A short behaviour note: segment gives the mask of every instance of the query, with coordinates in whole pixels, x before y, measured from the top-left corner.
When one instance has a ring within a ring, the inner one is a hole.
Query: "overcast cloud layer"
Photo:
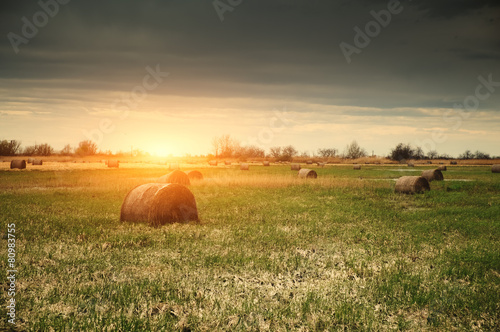
[[[27,44],[18,44],[19,52],[15,52],[7,34],[23,36],[23,16],[31,22],[42,9],[38,2],[3,1],[0,5],[0,139],[21,139],[24,145],[47,142],[59,149],[66,143],[77,144],[105,118],[112,122],[113,130],[99,138],[101,149],[129,149],[131,145],[150,144],[154,137],[171,142],[184,138],[183,152],[206,153],[210,149],[209,138],[225,133],[263,147],[287,144],[312,152],[321,147],[340,147],[355,139],[370,152],[385,154],[400,141],[456,155],[468,148],[500,155],[498,144],[500,119],[500,83],[479,89],[482,96],[472,112],[461,115],[452,108],[470,96],[475,96],[480,76],[487,81],[500,82],[500,3],[496,1],[400,1],[399,10],[359,54],[353,53],[349,64],[339,45],[344,42],[354,46],[355,26],[365,31],[365,25],[374,19],[370,12],[386,9],[391,1],[247,0],[223,13],[223,22],[211,1],[90,1],[72,0],[65,4],[59,4],[59,9]],[[115,102],[143,83],[148,67],[157,67],[170,74],[124,117]],[[286,128],[265,139],[257,138],[267,129],[276,109],[287,112]],[[446,139],[433,139],[433,132],[445,133]]]

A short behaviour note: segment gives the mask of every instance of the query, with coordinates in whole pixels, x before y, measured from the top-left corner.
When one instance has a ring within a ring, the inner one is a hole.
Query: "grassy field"
[[[494,330],[500,326],[500,174],[492,174],[489,167],[449,167],[443,182],[431,182],[431,192],[415,195],[394,194],[394,179],[404,175],[417,175],[427,167],[365,166],[358,172],[347,166],[317,168],[318,179],[301,180],[286,166],[252,166],[247,173],[236,166],[201,169],[206,179],[189,186],[197,200],[201,224],[175,224],[153,229],[146,224],[119,223],[120,206],[127,192],[136,185],[151,182],[168,172],[164,167],[89,169],[66,166],[62,169],[34,171],[0,170],[0,233],[7,234],[7,224],[15,223],[17,260],[16,329],[35,331],[55,330],[126,331],[353,331],[409,330],[413,331]],[[2,287],[6,289],[7,241],[3,238],[0,262]],[[5,289],[1,292],[2,299],[0,329],[8,327],[5,303],[7,297]]]

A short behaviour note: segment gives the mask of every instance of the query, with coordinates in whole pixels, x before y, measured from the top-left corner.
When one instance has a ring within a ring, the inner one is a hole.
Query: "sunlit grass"
[[[432,191],[419,195],[401,195],[393,193],[394,179],[405,174],[379,166],[365,166],[358,172],[349,166],[317,167],[318,179],[301,179],[286,166],[251,166],[249,171],[240,171],[237,166],[202,168],[205,179],[189,186],[196,196],[201,225],[168,225],[154,229],[144,224],[119,223],[119,210],[125,194],[136,185],[152,181],[169,171],[165,167],[154,167],[84,170],[0,171],[0,220],[3,234],[7,223],[15,222],[18,229],[18,264],[20,268],[17,296],[19,327],[29,330],[122,330],[133,331],[156,330],[229,331],[344,330],[493,330],[500,322],[500,221],[500,178],[487,167],[458,167],[445,172],[445,178],[474,180],[431,182]],[[0,278],[5,279],[6,255],[2,250]]]

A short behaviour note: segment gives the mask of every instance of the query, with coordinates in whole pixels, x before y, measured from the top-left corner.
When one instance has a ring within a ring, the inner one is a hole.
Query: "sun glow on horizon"
[[[153,156],[162,157],[167,157],[173,155],[173,151],[168,146],[159,144],[157,145],[150,146],[144,150],[146,152]]]

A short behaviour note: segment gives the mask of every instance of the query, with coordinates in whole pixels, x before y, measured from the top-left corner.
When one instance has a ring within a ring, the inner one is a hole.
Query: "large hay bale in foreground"
[[[268,161],[263,161],[262,164],[263,162],[263,166],[270,166],[270,162]]]
[[[395,188],[395,192],[400,193],[416,193],[423,192],[430,189],[429,183],[426,178],[419,176],[403,176],[397,180]]]
[[[445,180],[441,171],[437,169],[433,169],[431,170],[424,170],[421,175],[423,177],[429,182],[434,181],[440,181]]]
[[[291,170],[295,170],[299,171],[301,168],[300,164],[291,164]]]
[[[25,169],[26,167],[26,161],[24,160],[12,160],[10,164],[10,169]]]
[[[189,189],[182,185],[172,183],[168,184],[150,183],[138,186],[131,190],[124,199],[121,209],[120,221],[139,222],[147,222],[153,226],[157,226],[166,224],[179,222],[184,223],[190,221],[199,221],[195,198]]]
[[[182,171],[178,170],[175,170],[159,178],[158,181],[160,183],[173,183],[185,185],[190,185],[190,180],[187,174]]]
[[[107,163],[108,168],[119,168],[119,161],[117,160],[108,160]]]
[[[186,173],[190,181],[195,180],[203,180],[203,176],[201,172],[196,170],[192,170],[187,172]]]
[[[299,178],[317,178],[317,174],[314,170],[310,169],[300,169],[298,175]]]
[[[445,166],[439,166],[437,169],[441,171],[446,171],[447,169],[447,167]]]
[[[354,165],[353,168],[355,170],[361,170],[361,165]]]
[[[500,173],[500,164],[495,164],[494,166],[493,164],[491,169],[492,173]]]
[[[43,165],[43,161],[40,159],[33,159],[32,161],[32,165],[36,166],[40,166]]]
[[[217,161],[215,160],[211,160],[213,161],[209,161],[208,164],[211,166],[217,166]]]
[[[249,164],[247,163],[242,163],[240,166],[240,170],[249,170]]]

